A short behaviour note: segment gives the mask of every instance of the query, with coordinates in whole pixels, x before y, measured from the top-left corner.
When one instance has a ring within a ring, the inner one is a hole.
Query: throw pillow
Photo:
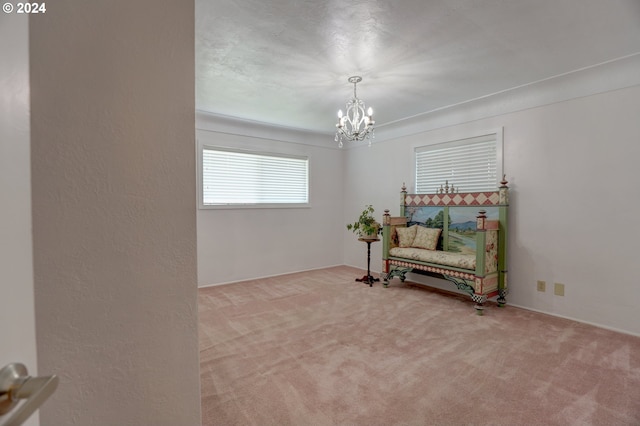
[[[438,240],[442,230],[438,228],[430,228],[419,226],[417,229],[415,238],[413,242],[412,247],[425,249],[430,250],[435,250],[437,246]]]
[[[414,225],[410,227],[401,227],[395,228],[398,236],[398,243],[399,247],[404,248],[411,247],[414,241],[416,234],[418,226]]]

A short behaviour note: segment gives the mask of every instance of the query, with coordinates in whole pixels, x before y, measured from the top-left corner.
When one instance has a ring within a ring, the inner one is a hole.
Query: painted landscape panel
[[[449,212],[449,251],[467,254],[475,254],[476,246],[476,217],[481,208],[457,207],[450,207]],[[492,220],[498,220],[498,207],[483,207],[486,212],[487,219]]]
[[[488,220],[497,220],[499,216],[498,208],[489,206],[475,207],[465,207],[455,206],[449,207],[448,228],[448,251],[466,254],[475,254],[476,246],[476,217],[481,209],[485,209]],[[438,228],[443,229],[444,225],[444,208],[441,206],[418,206],[416,207],[406,207],[405,212],[407,219],[407,226],[411,226],[416,224],[432,228]],[[443,242],[440,240],[438,249],[443,249],[439,246]]]
[[[443,229],[444,219],[444,211],[443,207],[437,206],[422,206],[418,207],[405,207],[405,214],[407,218],[407,226],[411,226],[417,224],[431,228],[438,228]]]

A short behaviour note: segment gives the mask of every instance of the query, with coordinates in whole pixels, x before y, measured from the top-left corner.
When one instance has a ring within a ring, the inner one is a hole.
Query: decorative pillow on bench
[[[410,227],[400,227],[396,228],[396,232],[398,237],[398,246],[402,248],[406,248],[411,247],[414,241],[417,231],[418,225],[414,225]]]
[[[439,237],[443,229],[435,228],[429,228],[421,226],[418,226],[416,232],[414,240],[410,247],[419,248],[430,250],[436,250],[437,245]]]
[[[430,250],[436,250],[437,244],[442,230],[438,228],[429,228],[417,225],[414,225],[410,227],[399,227],[395,229],[398,237],[398,246],[402,248],[407,248],[411,247],[416,248],[420,248]]]

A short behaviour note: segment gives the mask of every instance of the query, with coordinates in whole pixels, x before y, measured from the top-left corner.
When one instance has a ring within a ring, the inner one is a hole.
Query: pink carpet
[[[640,338],[512,307],[498,308],[489,302],[482,317],[477,316],[470,299],[403,285],[397,279],[386,289],[378,282],[373,287],[353,281],[364,272],[351,267],[338,267],[203,289],[199,290],[200,345],[203,425],[608,425],[640,425]]]

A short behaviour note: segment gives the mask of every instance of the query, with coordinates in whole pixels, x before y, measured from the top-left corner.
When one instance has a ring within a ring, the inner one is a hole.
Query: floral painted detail
[[[434,250],[436,249],[439,237],[443,229],[435,228],[429,228],[418,225],[416,233],[415,238],[411,247],[419,248],[429,250]]]
[[[456,267],[473,271],[475,271],[476,265],[476,256],[442,251],[429,250],[414,248],[403,248],[397,247],[391,249],[389,252],[390,256],[398,258],[402,258],[443,265]]]
[[[390,235],[389,248],[391,248],[398,247],[399,241],[397,231],[398,226],[391,226]]]
[[[406,248],[412,246],[415,238],[418,226],[414,225],[410,227],[400,227],[396,228],[398,239],[398,246]]]
[[[498,231],[493,230],[491,231],[486,231],[486,244],[485,267],[485,272],[488,274],[497,271],[498,267]]]

